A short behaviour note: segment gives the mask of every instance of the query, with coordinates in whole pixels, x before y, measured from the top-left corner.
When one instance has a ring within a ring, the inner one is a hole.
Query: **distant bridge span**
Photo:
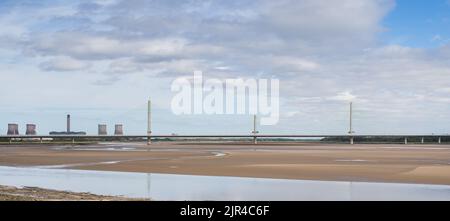
[[[349,139],[352,145],[354,138],[364,138],[368,137],[373,138],[381,137],[398,138],[403,138],[406,145],[409,138],[415,138],[420,137],[423,144],[425,137],[428,138],[430,137],[438,139],[438,143],[441,143],[441,138],[449,138],[450,135],[422,134],[397,134],[393,135],[387,134],[383,135],[377,134],[378,135],[362,134],[346,134],[342,135],[330,134],[260,134],[238,135],[216,135],[4,135],[0,136],[0,139],[9,139],[9,140],[25,138],[32,139],[48,139],[53,138],[71,139],[73,140],[82,138],[86,139],[115,138],[142,138],[146,139],[153,138],[252,138],[256,141],[257,138],[325,138],[336,138],[340,137]]]

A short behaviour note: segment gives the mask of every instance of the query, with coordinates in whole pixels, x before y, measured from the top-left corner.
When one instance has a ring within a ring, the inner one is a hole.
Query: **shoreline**
[[[124,197],[114,196],[98,195],[84,192],[78,193],[80,192],[62,191],[42,188],[34,187],[24,187],[20,188],[11,186],[0,185],[0,201],[143,201],[147,199],[137,199]]]

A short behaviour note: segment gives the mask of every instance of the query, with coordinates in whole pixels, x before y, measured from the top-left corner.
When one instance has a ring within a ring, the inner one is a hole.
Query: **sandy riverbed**
[[[112,144],[73,146],[11,146],[5,145],[0,147],[0,165],[9,166],[39,166],[45,168],[69,168],[73,169],[161,173],[203,175],[254,177],[319,180],[348,181],[394,182],[407,183],[442,184],[450,185],[450,145],[421,145],[359,144],[355,145],[339,144],[300,143],[282,144],[271,143],[254,145],[242,144],[218,144],[214,143],[188,144],[162,142],[152,144],[149,151],[148,146],[141,144]]]

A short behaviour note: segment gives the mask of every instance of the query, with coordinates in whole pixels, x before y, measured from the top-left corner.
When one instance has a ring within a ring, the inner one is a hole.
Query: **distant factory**
[[[67,114],[66,127],[66,131],[52,131],[48,134],[53,135],[86,135],[87,133],[83,131],[75,132],[77,131],[71,131],[71,116]],[[7,135],[12,136],[16,135],[20,135],[19,132],[19,125],[15,123],[9,123],[8,126]],[[25,134],[28,135],[32,136],[33,135],[37,135],[36,128],[36,124],[26,124],[26,130]],[[123,126],[122,124],[115,124],[114,127],[114,135],[118,136],[122,136],[124,135]],[[99,124],[98,127],[98,135],[103,136],[109,135],[108,134],[107,129],[107,125],[105,124]]]
[[[7,135],[19,135],[19,133],[18,124],[8,124],[8,128]]]
[[[105,124],[99,124],[98,127],[98,135],[100,136],[104,136],[108,135],[107,130],[107,125]],[[116,124],[114,128],[114,135],[116,136],[120,136],[124,135],[123,130],[123,125],[121,124]]]
[[[115,126],[115,130],[114,135],[120,135],[118,136],[123,135],[124,135],[123,130],[123,125],[121,124],[116,124]]]
[[[34,135],[38,134],[36,132],[36,125],[34,124],[27,124],[26,127],[26,135]]]
[[[87,133],[83,131],[71,131],[71,118],[70,114],[67,114],[66,123],[66,131],[53,131],[49,132],[49,135],[75,135],[87,135]],[[9,123],[8,125],[7,136],[15,136],[20,137],[19,128],[19,124],[15,123]],[[26,124],[26,128],[25,135],[32,136],[38,136],[37,131],[37,124]],[[151,136],[151,102],[152,101],[148,100],[147,129],[147,135]],[[124,135],[124,129],[123,124],[114,124],[114,136],[118,136],[123,137]],[[98,124],[98,136],[108,136],[107,124]],[[150,143],[152,139],[148,139],[148,143]],[[40,139],[42,142],[42,137]]]
[[[53,131],[48,134],[53,135],[86,135],[86,132],[83,131],[79,132],[71,131],[71,127],[70,129],[71,124],[71,120],[70,115],[67,115],[67,119],[66,123],[67,127],[66,131],[59,132]]]
[[[99,124],[98,127],[98,135],[107,135],[107,125],[105,124]]]
[[[19,125],[14,123],[10,123],[9,125],[8,123],[8,128],[7,135],[19,135]],[[26,130],[25,134],[28,135],[36,135],[36,125],[34,124],[27,124],[26,126]]]

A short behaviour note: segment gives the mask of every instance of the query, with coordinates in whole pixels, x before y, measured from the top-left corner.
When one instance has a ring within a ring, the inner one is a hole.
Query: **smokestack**
[[[7,135],[19,135],[18,128],[18,124],[8,124],[8,128]]]
[[[26,135],[34,135],[38,134],[36,132],[36,125],[34,124],[27,124],[26,127]]]
[[[105,124],[99,124],[98,127],[98,135],[107,135],[107,125]]]
[[[114,135],[123,135],[123,125],[121,124],[116,124],[115,126],[115,130]]]
[[[70,128],[71,124],[70,126],[70,114],[68,114],[67,117],[67,133],[70,133],[71,129]]]

